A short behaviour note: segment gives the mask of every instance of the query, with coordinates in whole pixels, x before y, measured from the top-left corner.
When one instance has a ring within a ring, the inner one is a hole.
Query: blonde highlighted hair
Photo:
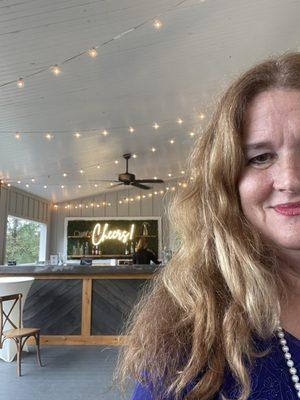
[[[183,399],[190,400],[209,400],[220,390],[224,377],[225,368],[229,368],[241,388],[239,400],[246,400],[250,392],[249,365],[259,353],[253,340],[254,336],[264,339],[271,337],[277,326],[280,314],[280,301],[285,294],[284,285],[280,275],[275,252],[245,218],[241,208],[238,190],[238,181],[245,164],[242,146],[243,122],[246,107],[257,94],[273,88],[300,89],[300,53],[289,53],[268,60],[255,66],[230,85],[221,99],[205,133],[199,136],[189,160],[189,176],[193,178],[186,189],[178,193],[171,207],[171,220],[181,239],[181,246],[170,262],[152,281],[151,287],[134,309],[124,334],[128,335],[128,342],[121,350],[116,376],[123,386],[128,376],[140,382],[151,381],[156,389],[155,399],[160,399],[167,393],[172,393],[176,399],[188,383],[201,374],[195,386]],[[163,384],[164,394],[159,387],[159,382]]]

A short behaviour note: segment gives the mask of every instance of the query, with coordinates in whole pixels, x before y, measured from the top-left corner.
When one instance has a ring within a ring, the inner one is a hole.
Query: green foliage
[[[40,229],[39,223],[28,221],[13,217],[8,217],[7,227],[6,246],[6,262],[13,260],[17,261],[17,264],[32,263],[36,262],[39,257]]]

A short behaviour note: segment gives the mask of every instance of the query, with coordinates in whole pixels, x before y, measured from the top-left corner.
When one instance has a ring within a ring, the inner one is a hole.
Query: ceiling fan
[[[135,174],[131,173],[128,172],[128,162],[131,157],[131,153],[127,153],[123,155],[123,157],[126,161],[126,171],[123,173],[119,174],[118,179],[119,180],[110,180],[110,182],[119,182],[109,187],[111,188],[122,185],[129,185],[137,187],[141,189],[148,190],[152,188],[144,183],[164,183],[164,181],[160,179],[137,179],[135,178]]]

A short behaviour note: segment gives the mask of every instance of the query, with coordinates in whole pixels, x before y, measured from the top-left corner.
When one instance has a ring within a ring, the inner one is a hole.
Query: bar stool
[[[21,319],[22,321],[21,309],[22,311],[22,293],[17,294],[8,295],[4,296],[0,296],[0,348],[2,348],[4,341],[10,339],[14,340],[16,344],[17,350],[17,370],[18,376],[21,376],[21,365],[22,353],[23,347],[29,337],[34,337],[36,345],[37,351],[37,360],[40,367],[42,367],[40,356],[40,328],[22,328]],[[13,322],[10,316],[13,310],[17,305],[19,302],[18,322],[18,326]],[[9,301],[15,301],[9,306],[8,311],[4,311],[3,307],[3,303]],[[4,327],[7,322],[9,322],[13,328],[8,330],[4,331]]]

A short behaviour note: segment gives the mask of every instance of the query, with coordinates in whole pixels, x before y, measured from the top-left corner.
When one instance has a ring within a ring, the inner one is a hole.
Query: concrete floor
[[[116,388],[110,388],[112,374],[115,367],[118,349],[117,347],[97,346],[42,346],[41,354],[44,367],[42,368],[38,367],[35,356],[34,348],[31,348],[29,353],[24,352],[22,364],[22,377],[18,378],[16,372],[16,362],[7,363],[0,359],[0,399],[12,400],[120,400],[121,397]],[[129,399],[132,390],[130,387],[125,399]]]

